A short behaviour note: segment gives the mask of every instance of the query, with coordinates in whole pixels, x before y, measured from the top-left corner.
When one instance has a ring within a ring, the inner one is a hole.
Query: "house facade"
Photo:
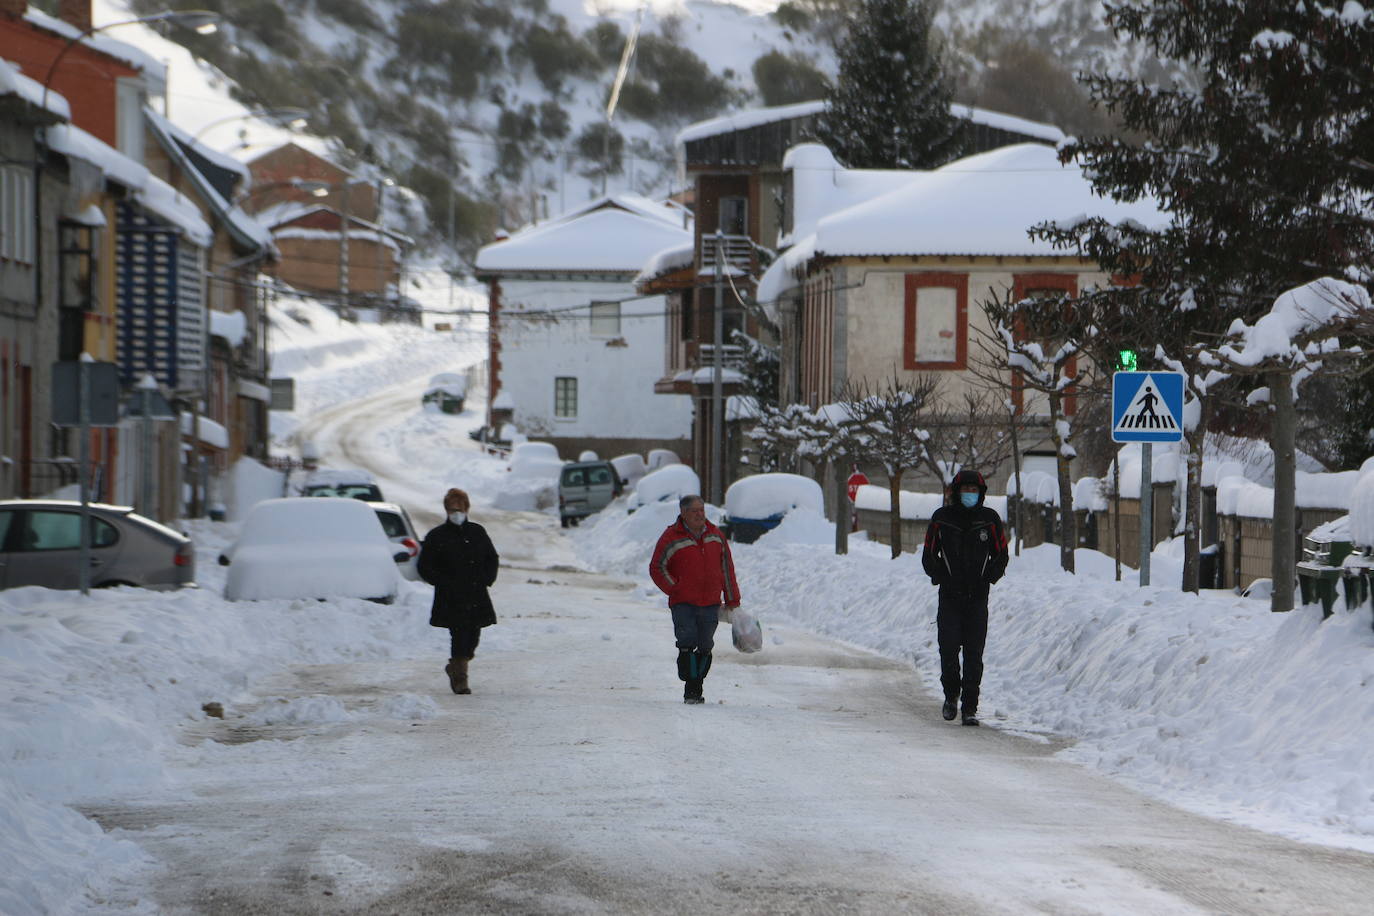
[[[827,195],[817,182],[795,183],[795,176],[808,170],[786,160],[790,149],[815,138],[814,122],[826,103],[818,101],[739,112],[688,126],[677,137],[682,175],[694,198],[697,220],[690,269],[672,262],[645,273],[640,289],[661,292],[668,297],[671,320],[665,351],[665,371],[655,389],[661,392],[690,393],[694,403],[693,448],[703,481],[711,479],[711,463],[722,461],[721,493],[744,467],[743,423],[721,422],[725,442],[715,444],[715,392],[709,370],[714,360],[715,267],[717,247],[730,281],[721,285],[724,362],[734,369],[741,355],[730,342],[736,329],[773,347],[783,343],[785,315],[756,287],[777,249],[790,246],[796,234],[799,205],[813,213],[867,199],[906,183],[913,172],[857,172],[847,189]],[[954,104],[950,112],[969,123],[969,147],[978,152],[1020,142],[1057,143],[1064,135],[1055,127]],[[795,401],[796,365],[785,361],[780,368],[780,401]],[[743,388],[735,383],[725,394],[721,408],[747,422],[748,407],[728,398]]]
[[[246,163],[252,180],[242,196],[242,205],[269,228],[280,257],[273,274],[292,287],[338,304],[341,309],[373,308],[404,311],[400,294],[405,251],[413,244],[410,238],[382,225],[383,207],[388,186],[385,180],[368,180],[297,144],[286,143]]]
[[[1027,229],[1041,222],[1093,216],[1155,224],[1164,218],[1152,201],[1124,204],[1096,197],[1079,171],[1061,166],[1052,147],[1023,143],[961,159],[930,172],[915,173],[900,185],[837,210],[802,211],[794,244],[771,266],[759,285],[759,297],[771,301],[781,329],[788,402],[818,407],[835,399],[848,383],[875,384],[893,378],[908,382],[927,372],[939,378],[939,399],[949,405],[985,387],[974,371],[981,339],[992,331],[982,304],[1009,295],[1018,300],[1045,294],[1076,294],[1091,286],[1106,286],[1113,280],[1094,263],[1030,238]],[[863,176],[847,176],[824,148],[814,145],[794,151],[789,161],[800,169],[796,180],[839,186]],[[1046,449],[1043,399],[1015,390],[1019,408],[1042,423],[1023,448],[1032,468]],[[988,476],[1006,478],[1006,469]]]
[[[490,309],[489,360],[490,403],[510,405],[516,427],[528,437],[555,443],[566,458],[590,448],[603,457],[658,448],[672,449],[685,461],[693,411],[687,396],[664,398],[652,393],[660,375],[667,322],[664,296],[638,294],[633,282],[642,265],[660,250],[691,243],[690,219],[685,210],[624,193],[598,200],[485,247],[478,254],[476,275],[488,285]]]

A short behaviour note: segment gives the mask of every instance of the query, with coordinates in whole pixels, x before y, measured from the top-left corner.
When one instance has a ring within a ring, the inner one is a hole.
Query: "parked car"
[[[385,497],[372,474],[360,469],[319,468],[309,474],[302,486],[302,495],[308,497],[337,497],[354,498],[369,501],[384,501]]]
[[[398,504],[381,502],[370,502],[380,522],[390,541],[408,552],[409,560],[404,563],[398,563],[398,568],[406,579],[416,581],[420,580],[417,565],[420,543],[416,530],[406,510]]]
[[[628,500],[628,511],[632,513],[644,505],[670,501],[675,504],[685,495],[700,495],[702,491],[698,475],[688,466],[678,463],[665,465],[645,475],[638,483]]]
[[[194,585],[195,568],[193,543],[188,537],[158,522],[135,513],[132,508],[95,503],[89,505],[90,587],[126,585],[154,589],[169,589]],[[36,586],[58,589],[80,588],[80,502],[69,500],[35,500],[0,500],[0,588]]]
[[[219,563],[229,567],[224,594],[228,600],[353,597],[390,604],[398,593],[401,576],[397,567],[410,561],[409,551],[395,549],[371,505],[353,498],[289,497],[258,502],[244,519],[238,540],[220,555]]]
[[[824,515],[824,498],[820,485],[812,479],[800,475],[787,473],[764,473],[740,479],[728,488],[725,495],[725,526],[729,539],[743,543],[751,543],[778,525],[790,510],[803,509],[820,515]]]
[[[648,471],[644,457],[636,453],[627,453],[610,459],[611,462],[624,486],[631,488],[635,487]]]
[[[442,412],[453,414],[461,413],[464,407],[467,383],[466,376],[456,373],[440,373],[431,377],[422,397],[422,404],[436,404]]]
[[[612,502],[622,491],[622,483],[610,461],[591,461],[571,463],[563,466],[559,478],[559,495],[560,520],[563,527],[578,524],[582,518],[599,511]]]

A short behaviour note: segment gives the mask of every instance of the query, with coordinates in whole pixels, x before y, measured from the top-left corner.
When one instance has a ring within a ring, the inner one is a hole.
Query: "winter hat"
[[[957,495],[964,486],[976,485],[979,489],[978,505],[981,505],[984,501],[987,489],[986,481],[980,473],[971,469],[964,469],[957,473],[951,482],[950,487],[951,494]]]

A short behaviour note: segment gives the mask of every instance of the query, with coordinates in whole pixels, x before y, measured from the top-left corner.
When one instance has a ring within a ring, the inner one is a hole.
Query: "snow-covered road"
[[[144,889],[166,913],[740,912],[1365,914],[1374,886],[1374,857],[1304,845],[1176,811],[1050,755],[1058,748],[997,731],[950,726],[906,666],[797,631],[778,630],[780,642],[751,657],[720,645],[704,707],[682,706],[666,614],[614,579],[576,572],[532,573],[507,568],[494,592],[502,623],[490,630],[473,666],[474,695],[452,696],[441,672],[445,634],[436,630],[432,660],[300,667],[260,685],[228,717],[185,726],[185,742],[222,741],[218,763],[177,770],[171,793],[82,806],[108,830],[124,831],[161,864]],[[432,697],[436,715],[398,718],[380,711],[392,697]]]
[[[156,866],[109,898],[118,907],[150,904],[168,913],[429,912],[879,913],[1364,914],[1374,896],[1374,855],[1298,843],[1182,812],[1053,755],[1062,745],[990,728],[969,729],[941,722],[935,702],[910,666],[805,632],[773,624],[765,652],[741,656],[722,637],[703,708],[682,706],[666,610],[644,601],[631,582],[578,569],[568,537],[548,514],[500,512],[489,505],[501,468],[472,460],[461,418],[414,412],[419,387],[407,382],[320,414],[305,425],[330,464],[368,466],[424,526],[445,487],[457,483],[475,490],[475,518],[490,527],[505,562],[494,596],[502,623],[486,631],[473,668],[474,696],[453,697],[442,673],[446,633],[435,629],[429,658],[296,667],[237,696],[225,719],[188,722],[180,738],[195,749],[157,791],[83,803],[79,809],[153,855]],[[449,474],[433,450],[437,428],[466,456]]]

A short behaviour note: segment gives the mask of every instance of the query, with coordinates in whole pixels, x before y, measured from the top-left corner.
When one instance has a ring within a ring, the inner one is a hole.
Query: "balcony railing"
[[[749,274],[753,272],[754,264],[754,246],[751,239],[744,235],[724,235],[720,237],[723,266],[727,271],[734,270]],[[717,253],[717,237],[713,234],[703,234],[700,239],[700,248],[698,262],[701,266],[701,276],[713,275],[716,267]]]
[[[723,368],[738,370],[742,370],[744,363],[744,348],[736,345],[722,345],[721,350]],[[714,344],[698,344],[695,363],[691,368],[695,369],[709,369],[714,367]]]

